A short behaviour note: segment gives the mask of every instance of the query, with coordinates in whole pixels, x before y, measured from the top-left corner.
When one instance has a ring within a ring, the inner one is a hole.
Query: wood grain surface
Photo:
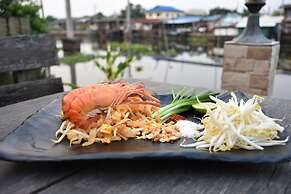
[[[48,78],[48,79],[29,81],[27,81],[15,84],[6,85],[4,86],[0,86],[0,107],[3,106],[23,101],[39,97],[57,93],[65,91],[63,90],[63,86],[62,79],[60,78]]]
[[[0,64],[0,72],[5,72],[21,70],[35,69],[43,67],[48,67],[53,65],[57,65],[59,64],[57,56],[57,52],[55,40],[51,35],[36,35],[32,36],[22,36],[6,37],[0,38],[0,59],[1,57]]]
[[[106,160],[108,161],[57,163],[16,163],[0,161],[0,193],[91,193],[151,193],[223,193],[247,193],[251,194],[256,193],[279,193],[286,194],[291,193],[291,167],[290,163],[257,165],[234,163],[225,163],[190,160]],[[30,115],[50,102],[60,94],[56,94],[7,106],[0,108],[0,138],[4,137],[13,130],[20,124]],[[275,99],[267,99],[264,105],[267,111],[272,115],[276,115],[284,118],[284,122],[290,123],[291,119],[291,101]],[[168,93],[174,85],[163,85],[147,81],[146,85],[159,94],[164,93]]]

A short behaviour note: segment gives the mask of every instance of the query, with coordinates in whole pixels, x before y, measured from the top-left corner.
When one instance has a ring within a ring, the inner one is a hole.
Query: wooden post
[[[71,83],[77,85],[77,81],[76,68],[76,64],[72,64],[71,66],[70,64],[70,69],[71,79]]]
[[[45,18],[44,10],[43,6],[43,2],[44,1],[40,0],[40,5],[42,18]]]

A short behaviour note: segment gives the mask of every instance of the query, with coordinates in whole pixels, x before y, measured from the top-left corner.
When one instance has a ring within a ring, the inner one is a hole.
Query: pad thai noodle
[[[107,143],[114,141],[128,140],[130,138],[146,139],[158,142],[170,142],[180,138],[180,133],[171,122],[164,124],[161,123],[159,117],[152,117],[152,114],[158,110],[160,106],[160,102],[140,83],[136,83],[130,84],[121,82],[115,83],[104,83],[92,85],[84,88],[75,89],[63,97],[62,104],[62,117],[63,121],[59,129],[57,130],[55,143],[59,143],[66,138],[69,140],[70,144],[80,144],[83,146],[88,146],[96,142]]]

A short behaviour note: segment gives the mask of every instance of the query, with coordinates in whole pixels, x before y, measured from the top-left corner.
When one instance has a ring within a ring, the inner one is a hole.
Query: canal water
[[[220,66],[201,65],[201,63],[205,64],[218,63],[217,59],[210,58],[206,53],[195,53],[183,52],[176,56],[175,59],[180,60],[195,61],[197,64],[178,62],[165,61],[161,60],[159,61],[152,57],[148,56],[141,57],[132,64],[131,70],[132,78],[139,79],[145,79],[163,83],[168,83],[181,85],[185,85],[202,88],[215,89],[220,89],[221,85],[222,67]],[[76,72],[76,82],[78,86],[85,86],[89,84],[100,82],[105,80],[105,77],[101,71],[95,66],[94,61],[75,64]],[[291,92],[289,88],[291,83],[291,74],[284,72],[277,72],[274,81],[274,90],[271,96],[286,99],[291,99]],[[57,77],[61,77],[64,83],[71,83],[72,81],[71,70],[69,65],[62,64],[59,66],[55,66],[51,67],[51,74]],[[86,42],[81,45],[81,53],[92,54],[97,52],[92,49],[92,44]],[[124,78],[128,78],[127,72]],[[65,86],[66,91],[70,89]],[[61,47],[60,43],[58,43],[58,47]],[[100,63],[105,62],[101,60]],[[60,57],[62,54],[60,51]]]

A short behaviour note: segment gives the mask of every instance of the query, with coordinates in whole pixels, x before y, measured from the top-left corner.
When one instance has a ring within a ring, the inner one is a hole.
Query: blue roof
[[[184,12],[174,7],[170,6],[155,6],[155,7],[147,11],[148,12]]]
[[[175,19],[168,20],[166,23],[167,24],[186,24],[198,22],[200,21],[202,17],[200,16],[181,16],[183,17],[179,17]]]

